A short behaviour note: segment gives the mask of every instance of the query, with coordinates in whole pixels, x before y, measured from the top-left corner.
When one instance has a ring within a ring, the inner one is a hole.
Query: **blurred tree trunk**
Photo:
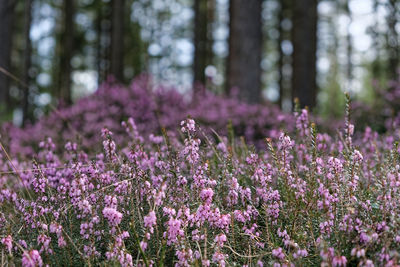
[[[23,87],[23,99],[22,103],[23,117],[23,124],[24,126],[29,119],[30,121],[29,107],[29,103],[30,83],[31,79],[30,74],[31,62],[32,46],[30,36],[30,32],[32,20],[32,8],[33,0],[25,0],[24,20],[25,18],[24,27],[24,44],[25,48],[24,53],[23,76],[23,80],[25,85]]]
[[[195,14],[194,19],[194,62],[193,66],[194,80],[193,78],[194,84],[199,83],[205,86],[206,82],[205,68],[212,63],[212,28],[211,30],[212,16],[214,11],[213,8],[213,0],[195,0],[193,9]]]
[[[302,107],[308,106],[311,110],[316,104],[316,96],[317,92],[316,77],[316,61],[317,39],[317,22],[318,18],[317,11],[317,6],[318,0],[293,0],[293,25],[292,29],[293,51],[293,63],[292,86],[292,98],[298,98]]]
[[[282,109],[283,102],[285,98],[285,95],[287,91],[286,79],[284,71],[285,64],[287,64],[287,58],[288,56],[284,53],[282,44],[286,40],[290,40],[290,36],[287,37],[289,30],[285,29],[284,25],[285,21],[289,18],[288,14],[290,13],[290,9],[288,4],[288,0],[279,0],[280,6],[278,16],[278,28],[279,36],[277,41],[278,43],[279,56],[278,61],[278,75],[279,95],[278,104]]]
[[[110,63],[110,68],[109,72],[117,81],[122,82],[124,81],[123,69],[124,45],[124,20],[125,0],[112,0],[111,3],[112,7],[111,22],[111,40]]]
[[[104,24],[107,24],[107,18],[104,13],[104,8],[103,3],[101,0],[96,6],[96,17],[94,23],[94,27],[96,34],[96,41],[95,45],[96,55],[96,69],[98,77],[98,85],[100,85],[105,79],[107,68],[106,69],[107,58],[105,50],[105,44],[104,46],[105,41],[104,39],[106,35],[104,29]]]
[[[236,86],[239,90],[239,94],[242,99],[250,103],[260,102],[261,98],[261,72],[262,36],[262,25],[261,18],[262,0],[252,0],[248,1],[238,0],[230,0],[229,15],[230,13],[229,34],[229,52],[227,68],[227,91]]]
[[[346,38],[346,42],[347,46],[346,45],[347,59],[347,67],[346,74],[347,78],[348,88],[346,88],[346,91],[350,90],[353,78],[353,62],[352,58],[353,52],[353,40],[350,29],[351,24],[353,20],[352,17],[351,11],[349,5],[349,1],[345,1],[345,7],[344,5],[346,15],[348,16],[350,22],[347,26]]]
[[[75,9],[74,5],[75,0],[63,0],[63,27],[62,32],[60,38],[60,50],[59,89],[59,93],[58,97],[66,104],[72,104],[72,83],[71,79],[72,71],[71,60],[73,56],[74,50],[74,39],[75,29],[74,25]]]
[[[387,4],[388,10],[387,20],[388,30],[386,37],[387,46],[389,59],[388,66],[388,71],[389,79],[394,79],[394,80],[398,78],[398,72],[400,56],[399,36],[396,27],[398,20],[397,16],[399,15],[398,12],[397,0],[389,0]]]
[[[374,24],[371,28],[372,46],[374,50],[375,56],[375,57],[372,63],[372,77],[377,80],[380,81],[382,80],[382,76],[381,59],[380,55],[381,53],[381,47],[380,42],[381,38],[379,30],[379,19],[378,14],[379,0],[374,0],[373,3]]]
[[[0,3],[0,67],[6,70],[6,71],[10,71],[11,60],[11,56],[12,40],[13,34],[12,32],[16,0],[1,0]],[[10,97],[9,94],[9,78],[2,72],[0,72],[0,114],[6,113],[9,106]]]
[[[128,78],[131,79],[139,75],[144,72],[145,68],[145,63],[147,51],[147,47],[146,43],[142,38],[142,27],[139,22],[139,18],[135,18],[134,22],[128,15],[127,18],[124,29],[124,43],[125,41],[124,53],[123,72],[125,80]],[[135,2],[139,2],[139,0],[133,0],[129,1],[125,1],[126,9],[130,10],[132,6]]]

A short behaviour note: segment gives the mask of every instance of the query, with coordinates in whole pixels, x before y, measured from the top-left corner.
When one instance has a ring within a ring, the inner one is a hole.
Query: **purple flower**
[[[22,266],[25,267],[35,267],[39,266],[39,267],[43,266],[43,262],[41,257],[38,251],[36,250],[32,250],[28,252],[24,252],[22,258]]]
[[[1,243],[6,247],[9,253],[11,253],[12,248],[12,244],[13,240],[11,235],[10,235],[6,236],[7,237],[1,239]]]
[[[118,212],[116,209],[108,207],[105,207],[103,210],[103,215],[108,221],[112,226],[116,226],[120,224],[123,216],[122,213]]]

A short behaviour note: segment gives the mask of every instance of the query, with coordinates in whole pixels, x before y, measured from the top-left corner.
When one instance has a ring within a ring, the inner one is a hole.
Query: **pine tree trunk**
[[[103,23],[106,19],[103,8],[103,3],[101,2],[100,1],[96,7],[96,18],[94,22],[94,26],[96,34],[96,42],[95,46],[96,52],[96,62],[97,80],[99,86],[105,79],[106,72],[107,70],[106,65],[107,59],[107,55],[105,52],[104,38],[105,38]]]
[[[211,63],[212,59],[212,53],[211,48],[212,44],[211,31],[211,25],[210,10],[213,11],[212,6],[212,0],[195,0],[193,9],[195,14],[194,21],[194,59],[193,70],[194,78],[193,80],[195,85],[199,83],[205,86],[206,82],[205,68]]]
[[[372,77],[380,82],[382,79],[381,57],[380,55],[381,53],[380,39],[381,37],[379,31],[379,19],[378,14],[379,0],[373,0],[373,4],[374,24],[371,35],[372,35],[372,47],[374,51],[375,57],[372,63]]]
[[[347,91],[351,89],[350,87],[352,83],[353,77],[353,61],[352,57],[353,53],[353,39],[350,31],[350,27],[352,20],[352,16],[348,1],[346,1],[346,2],[345,10],[350,22],[347,27],[346,39],[347,47],[346,45],[347,59],[347,70],[346,72],[348,87],[346,90]]]
[[[59,76],[60,74],[59,94],[59,98],[66,104],[72,104],[72,82],[71,78],[72,72],[71,60],[73,56],[74,48],[74,21],[75,13],[74,0],[64,0],[63,21],[63,31],[61,35],[60,44],[61,49],[60,54],[60,69]]]
[[[13,36],[12,32],[14,16],[14,12],[16,1],[14,0],[1,0],[0,3],[0,67],[7,71],[10,71],[11,59],[12,37]],[[4,73],[0,71],[0,115],[6,112],[9,105],[9,85],[10,79]]]
[[[31,44],[30,33],[32,18],[32,8],[33,0],[26,0],[25,5],[24,17],[25,21],[24,30],[24,35],[25,41],[24,39],[25,47],[24,54],[23,77],[24,84],[23,91],[23,99],[22,103],[23,117],[23,126],[30,119],[29,112],[29,102],[30,84],[31,76],[30,78],[31,59],[31,55],[32,51]]]
[[[261,16],[262,0],[251,0],[247,1],[239,0],[231,0],[229,9],[230,17],[229,30],[230,28],[229,41],[229,52],[227,68],[227,92],[236,86],[239,90],[239,96],[244,100],[250,103],[255,103],[260,101],[261,97],[261,67],[260,67],[262,51],[262,29]]]
[[[317,39],[317,22],[318,18],[317,13],[317,0],[293,0],[293,26],[292,30],[293,50],[293,63],[292,86],[292,98],[298,98],[302,107],[308,106],[311,110],[316,104],[316,96],[317,92],[316,77],[316,61]]]
[[[278,61],[278,76],[279,94],[279,98],[278,103],[281,108],[285,97],[285,92],[287,88],[285,86],[285,75],[283,71],[285,64],[285,58],[287,57],[284,52],[282,48],[282,43],[286,40],[291,38],[287,38],[287,33],[288,31],[284,29],[283,24],[285,19],[287,19],[288,5],[287,0],[280,0],[280,6],[278,16],[278,23],[277,27],[278,27],[279,36],[277,41],[278,45],[279,56]]]
[[[125,0],[111,0],[112,6],[111,31],[111,37],[110,74],[118,81],[122,83],[124,79],[123,72],[123,67],[124,45],[124,18]]]
[[[387,25],[388,23],[387,46],[389,59],[388,64],[388,70],[389,78],[395,80],[398,78],[398,70],[399,66],[400,54],[399,36],[397,31],[396,26],[398,22],[397,18],[398,14],[397,0],[389,0],[387,4],[388,8]]]

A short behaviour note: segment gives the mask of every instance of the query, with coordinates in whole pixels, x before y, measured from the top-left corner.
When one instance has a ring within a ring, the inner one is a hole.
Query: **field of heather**
[[[174,91],[163,90],[147,91],[144,81],[135,81],[128,89],[105,84],[95,95],[81,100],[71,107],[55,111],[23,129],[4,124],[2,131],[0,165],[0,216],[1,264],[12,266],[293,266],[398,266],[400,259],[400,159],[396,127],[379,134],[370,128],[357,129],[357,117],[353,120],[350,99],[347,95],[346,114],[336,131],[317,125],[306,109],[298,110],[291,115],[282,113],[274,107],[244,104],[232,97],[222,98],[205,93],[194,98],[196,102],[190,102]],[[394,117],[389,117],[386,124],[396,125]]]
[[[0,0],[0,267],[270,267],[400,267],[400,0],[4,0]]]

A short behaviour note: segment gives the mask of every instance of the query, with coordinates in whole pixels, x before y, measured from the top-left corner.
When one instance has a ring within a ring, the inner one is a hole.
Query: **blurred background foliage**
[[[154,83],[177,88],[181,93],[188,93],[203,86],[219,94],[229,93],[232,87],[239,87],[239,98],[248,102],[277,103],[284,111],[291,111],[294,97],[299,98],[302,106],[307,106],[325,118],[340,118],[343,114],[344,98],[342,92],[347,91],[357,100],[370,106],[379,107],[383,92],[389,90],[391,81],[398,79],[399,57],[399,1],[391,0],[170,0],[0,0],[0,121],[12,120],[17,126],[32,122],[55,107],[70,105],[82,96],[90,95],[103,82],[111,78],[120,83],[127,83],[134,77],[144,73],[151,75]]]

